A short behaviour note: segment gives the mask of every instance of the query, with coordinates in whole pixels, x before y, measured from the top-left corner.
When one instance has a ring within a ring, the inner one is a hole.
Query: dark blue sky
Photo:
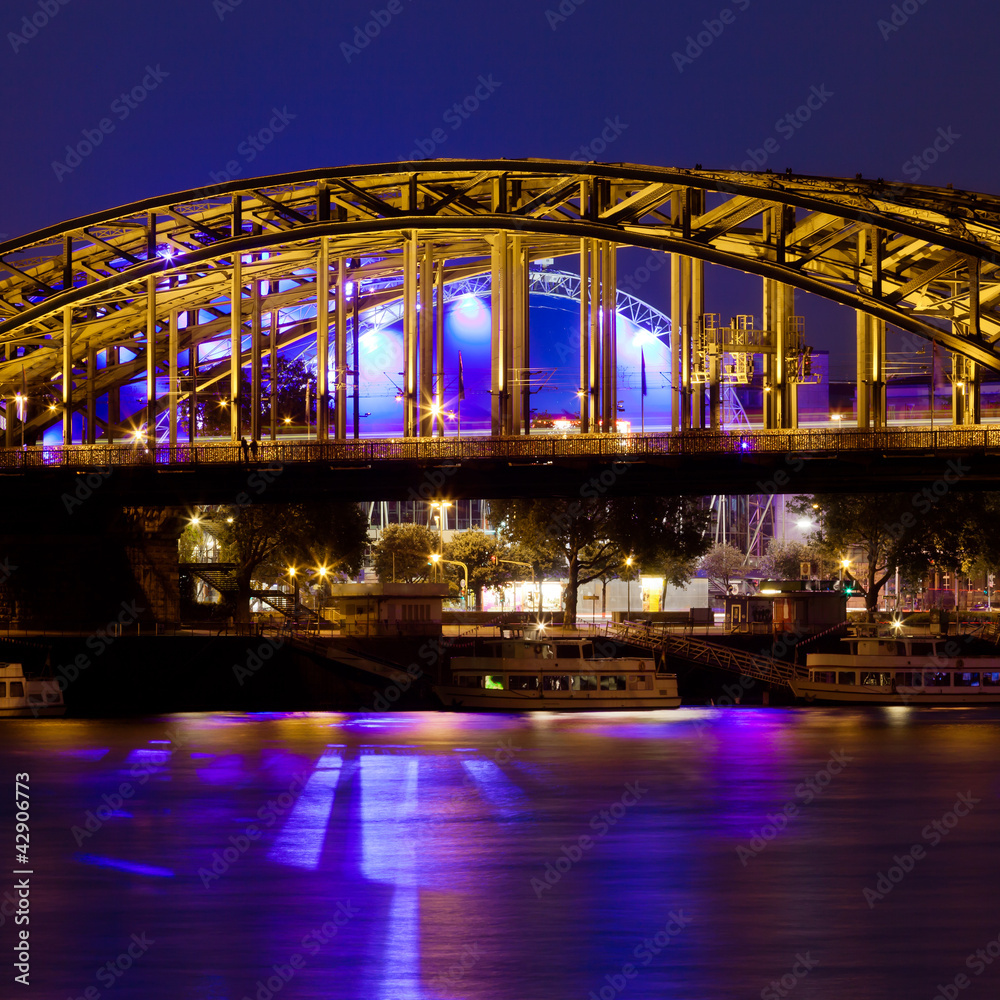
[[[772,140],[765,165],[778,171],[915,180],[910,162],[945,129],[954,142],[919,181],[999,193],[996,46],[1000,8],[971,0],[841,0],[823,5],[792,0],[735,0],[688,4],[648,0],[390,0],[284,0],[175,0],[157,5],[118,0],[5,0],[0,15],[0,87],[3,97],[1,232],[9,236],[148,196],[208,184],[234,160],[243,176],[396,159],[420,148],[434,156],[570,157],[678,166],[734,167]],[[710,311],[760,312],[758,286],[709,276]],[[853,338],[853,320],[844,309],[816,309],[813,342],[821,348],[838,327]],[[780,122],[813,92],[825,96],[813,118],[794,131]],[[102,124],[111,124],[99,146],[76,166],[65,150]],[[491,91],[476,112],[463,119],[448,110],[474,92],[482,77]],[[288,122],[260,151],[244,143],[274,118],[276,108]],[[357,29],[372,19],[372,9],[388,21],[367,47],[352,50]],[[651,302],[666,307],[666,268],[642,290]],[[603,152],[581,152],[604,132],[615,137]],[[120,95],[146,86],[145,99],[129,108]],[[623,276],[642,262],[623,259]],[[712,42],[699,52],[698,33]]]

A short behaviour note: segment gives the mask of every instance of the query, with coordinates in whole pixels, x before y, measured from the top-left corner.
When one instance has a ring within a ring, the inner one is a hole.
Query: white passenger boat
[[[900,635],[896,636],[857,636],[844,639],[850,652],[807,654],[807,676],[793,677],[790,682],[795,696],[810,702],[898,705],[980,705],[1000,703],[1000,656],[961,656],[962,637],[943,637],[923,635]]]
[[[62,692],[54,679],[30,679],[25,677],[21,663],[0,663],[0,717],[22,717],[61,716],[66,712]]]
[[[434,685],[434,690],[446,708],[511,711],[671,709],[680,706],[676,674],[658,670],[653,659],[633,657],[597,657],[591,639],[554,638],[504,639],[488,644],[489,655],[453,657],[451,661],[451,683]]]

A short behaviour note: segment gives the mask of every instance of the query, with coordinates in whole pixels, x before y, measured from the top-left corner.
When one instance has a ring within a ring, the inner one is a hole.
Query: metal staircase
[[[775,685],[789,687],[790,678],[805,675],[805,668],[761,654],[753,654],[692,636],[651,629],[632,623],[622,623],[607,626],[607,635],[611,638],[698,665],[709,666],[746,676]]]

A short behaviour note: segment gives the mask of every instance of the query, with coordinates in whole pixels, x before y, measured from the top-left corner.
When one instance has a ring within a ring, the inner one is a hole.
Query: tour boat
[[[652,658],[595,656],[594,643],[588,639],[506,638],[487,644],[488,656],[454,656],[451,661],[451,683],[433,686],[444,707],[469,710],[519,711],[671,709],[680,706],[676,674],[658,670]]]
[[[849,653],[813,653],[806,656],[806,675],[791,678],[790,683],[796,697],[812,702],[894,705],[983,705],[1000,703],[1000,656],[961,655],[962,638],[923,635],[873,636],[858,635],[841,640],[849,645]]]
[[[25,677],[21,663],[0,663],[0,717],[21,717],[60,716],[65,713],[63,694],[55,679],[29,679]]]

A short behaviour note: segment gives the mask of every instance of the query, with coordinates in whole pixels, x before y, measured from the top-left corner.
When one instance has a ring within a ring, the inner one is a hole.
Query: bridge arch
[[[347,348],[360,288],[369,308],[398,301],[404,319],[404,436],[426,436],[434,430],[435,310],[417,306],[439,300],[447,283],[489,273],[492,299],[491,364],[492,429],[496,435],[527,432],[530,410],[519,388],[531,350],[526,318],[530,263],[545,258],[576,257],[580,273],[580,426],[586,431],[615,429],[616,248],[633,245],[671,254],[671,380],[676,428],[718,426],[724,356],[760,355],[767,392],[766,427],[794,427],[804,351],[794,317],[794,289],[808,291],[858,310],[859,424],[884,425],[884,336],[887,322],[941,345],[956,355],[956,382],[970,387],[955,422],[977,423],[979,371],[1000,368],[1000,231],[1000,198],[974,193],[876,181],[539,160],[436,160],[289,173],[185,191],[84,217],[0,244],[0,391],[4,395],[8,446],[16,441],[17,426],[36,431],[59,419],[68,442],[75,412],[85,412],[88,441],[97,438],[96,400],[108,396],[108,425],[118,422],[111,399],[128,380],[146,377],[145,425],[167,410],[171,443],[176,441],[178,405],[212,386],[229,384],[232,438],[258,431],[260,374],[252,378],[251,399],[241,393],[241,369],[259,373],[266,329],[273,342],[313,336],[332,364],[318,367],[318,439],[346,436]],[[707,261],[761,277],[764,329],[722,328],[705,313],[702,268]],[[274,329],[263,318],[295,302],[315,302],[316,320]],[[200,365],[198,346],[222,339],[240,365],[216,357]],[[169,387],[158,397],[157,379]]]

